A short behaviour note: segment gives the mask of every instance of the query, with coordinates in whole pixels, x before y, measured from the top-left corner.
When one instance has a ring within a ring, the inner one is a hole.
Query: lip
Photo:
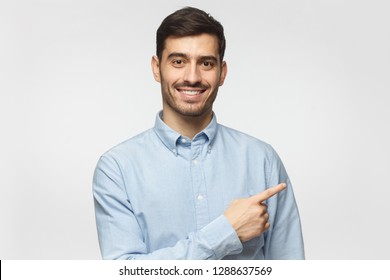
[[[178,87],[180,88],[176,88],[176,92],[177,91],[181,94],[185,95],[186,96],[198,96],[205,92],[207,90],[204,88],[196,88],[182,87]]]

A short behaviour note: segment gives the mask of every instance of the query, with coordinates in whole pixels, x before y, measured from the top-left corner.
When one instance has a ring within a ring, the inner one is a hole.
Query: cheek
[[[173,86],[175,83],[180,82],[180,73],[177,72],[179,71],[167,71],[166,73],[165,71],[163,75],[161,75],[162,82],[167,86]]]
[[[207,75],[206,75],[204,80],[207,81],[208,84],[213,87],[218,87],[220,82],[220,78],[218,73],[211,73]]]

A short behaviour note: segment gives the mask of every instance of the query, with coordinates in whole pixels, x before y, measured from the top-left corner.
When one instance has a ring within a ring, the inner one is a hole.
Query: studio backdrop
[[[214,110],[219,122],[270,143],[279,153],[291,178],[302,221],[307,259],[390,259],[390,202],[390,162],[390,4],[387,0],[269,1],[163,1],[21,0],[17,1],[1,0],[0,8],[0,259],[100,259],[94,215],[92,191],[92,175],[100,155],[115,145],[153,126],[156,113],[161,109],[160,85],[153,80],[150,63],[155,51],[155,32],[164,17],[183,6],[195,6],[208,12],[224,24],[227,46],[225,58],[228,66],[228,76],[218,95]]]

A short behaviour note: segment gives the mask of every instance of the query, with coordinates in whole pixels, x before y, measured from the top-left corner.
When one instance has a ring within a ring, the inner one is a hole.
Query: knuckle
[[[267,209],[263,207],[260,207],[259,210],[260,214],[263,215],[267,213]]]
[[[232,204],[238,204],[243,201],[241,200],[243,199],[238,198],[236,200],[235,198],[232,202]]]

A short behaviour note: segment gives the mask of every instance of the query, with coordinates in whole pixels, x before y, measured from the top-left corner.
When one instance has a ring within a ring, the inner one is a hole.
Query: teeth
[[[195,95],[200,94],[200,91],[188,90],[181,90],[182,93],[189,95]]]

